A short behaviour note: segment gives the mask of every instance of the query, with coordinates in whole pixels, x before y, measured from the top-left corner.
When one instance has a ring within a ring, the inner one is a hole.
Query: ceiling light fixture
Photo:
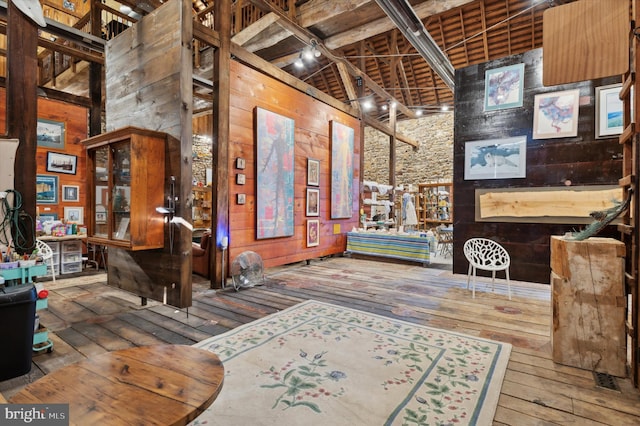
[[[300,53],[298,57],[295,61],[294,64],[297,68],[301,68],[304,67],[304,64],[302,60],[302,53]]]

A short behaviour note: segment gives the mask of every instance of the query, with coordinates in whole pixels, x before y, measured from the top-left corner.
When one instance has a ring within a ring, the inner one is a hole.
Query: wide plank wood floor
[[[266,285],[236,292],[232,289],[210,290],[206,281],[194,274],[193,307],[180,310],[151,301],[143,307],[139,297],[104,285],[105,273],[84,275],[70,279],[44,282],[50,293],[48,310],[39,311],[42,324],[46,326],[54,343],[53,352],[34,355],[32,372],[26,375],[0,383],[0,391],[7,399],[28,383],[58,368],[96,354],[134,346],[158,343],[191,344],[308,299],[314,299],[408,321],[511,343],[513,348],[494,421],[494,425],[549,425],[556,424],[597,425],[640,425],[640,394],[626,378],[615,378],[620,391],[598,387],[591,372],[554,363],[551,358],[550,325],[550,287],[545,285],[517,282],[512,283],[513,301],[508,301],[504,280],[498,280],[495,292],[490,292],[490,280],[480,277],[475,300],[466,288],[466,276],[452,274],[446,265],[428,267],[339,257],[268,269]]]

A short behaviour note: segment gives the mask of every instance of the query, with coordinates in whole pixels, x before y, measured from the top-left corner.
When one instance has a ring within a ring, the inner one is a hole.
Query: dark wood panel
[[[577,84],[548,87],[541,86],[542,49],[525,53],[461,69],[456,71],[456,102],[454,132],[454,184],[455,190],[454,209],[456,213],[454,227],[454,273],[466,273],[468,264],[461,249],[465,241],[473,237],[483,237],[495,239],[505,246],[512,258],[511,275],[514,279],[548,284],[550,280],[549,254],[550,235],[561,235],[579,229],[582,225],[528,224],[489,222],[475,223],[475,190],[479,188],[555,187],[565,185],[569,188],[574,185],[616,184],[622,175],[621,150],[616,138],[596,139],[594,122],[595,108],[595,87],[621,81],[619,77],[583,82]],[[464,180],[465,143],[471,141],[503,138],[523,135],[527,137],[527,155],[526,178],[510,179]],[[539,140],[532,139],[534,100],[536,94],[567,90],[576,88],[580,90],[578,133],[576,137]],[[484,112],[485,71],[519,63],[525,63],[523,107]],[[616,231],[611,227],[601,235],[608,236]]]

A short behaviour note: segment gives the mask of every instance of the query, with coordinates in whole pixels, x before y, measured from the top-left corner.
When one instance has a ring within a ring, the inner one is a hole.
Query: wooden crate
[[[552,357],[555,362],[562,364],[622,377],[626,376],[626,341],[625,330],[626,298],[624,292],[624,263],[625,247],[622,242],[609,238],[592,238],[582,241],[567,240],[562,237],[551,236],[552,330]]]

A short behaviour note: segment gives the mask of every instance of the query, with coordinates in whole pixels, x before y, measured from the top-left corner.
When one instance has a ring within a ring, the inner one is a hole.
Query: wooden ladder
[[[636,22],[640,22],[640,2],[633,1],[633,18],[630,25],[629,48],[629,70],[623,76],[623,83],[620,96],[624,106],[624,129],[618,140],[623,149],[623,156],[622,177],[619,181],[619,185],[623,188],[626,196],[632,196],[629,208],[622,218],[623,223],[618,225],[622,240],[626,246],[625,269],[625,289],[628,311],[626,325],[627,339],[631,349],[630,370],[630,376],[635,386],[639,385],[639,373],[638,364],[639,348],[638,331],[640,327],[638,314],[640,307],[638,295],[638,269],[640,217],[638,190],[638,145],[640,141],[640,134],[636,129],[635,123],[640,111],[640,87],[636,78],[636,70],[640,68],[640,58],[636,54],[640,49],[640,28],[636,28]],[[637,96],[631,96],[634,91]],[[630,116],[633,110],[634,117]]]

